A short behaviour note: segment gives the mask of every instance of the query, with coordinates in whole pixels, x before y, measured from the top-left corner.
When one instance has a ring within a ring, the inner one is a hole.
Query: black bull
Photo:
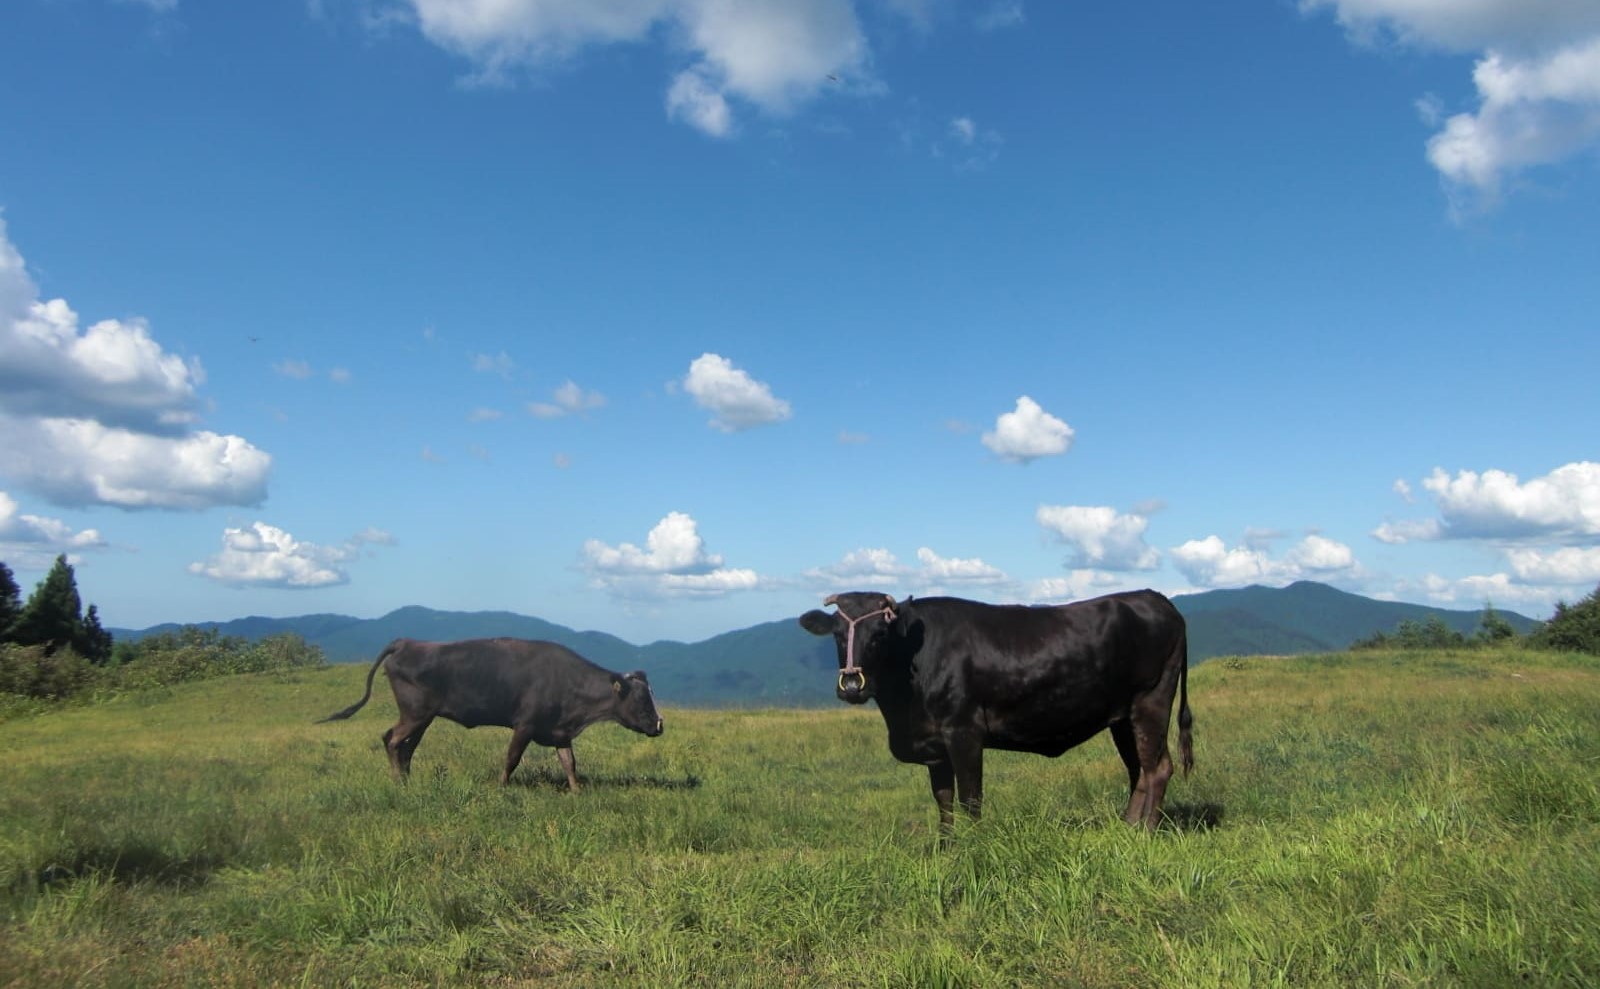
[[[399,711],[399,721],[382,736],[394,775],[407,777],[414,751],[432,721],[440,716],[469,728],[487,725],[513,729],[500,781],[506,784],[530,742],[556,748],[571,791],[579,788],[571,741],[590,724],[609,719],[651,737],[660,735],[664,727],[643,671],[620,674],[609,672],[557,643],[504,638],[429,643],[403,638],[391,642],[375,660],[367,676],[366,691],[358,703],[320,720],[324,722],[349,718],[370,699],[375,670],[384,663]]]
[[[798,620],[807,631],[836,638],[839,661],[838,697],[856,705],[875,698],[887,726],[890,751],[898,761],[926,765],[944,832],[953,827],[953,799],[958,788],[962,806],[975,820],[981,813],[983,749],[992,748],[1057,756],[1108,728],[1128,770],[1131,793],[1124,816],[1129,823],[1156,828],[1172,766],[1166,741],[1175,691],[1181,698],[1178,721],[1184,772],[1192,767],[1191,717],[1186,693],[1187,651],[1185,619],[1164,595],[1145,589],[1057,606],[992,605],[945,596],[899,602],[881,593],[852,592],[829,597],[839,612],[809,611]]]

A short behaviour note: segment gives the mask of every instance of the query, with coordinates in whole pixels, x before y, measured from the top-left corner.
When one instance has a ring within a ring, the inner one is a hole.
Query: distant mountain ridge
[[[662,640],[641,646],[600,631],[580,631],[537,618],[504,611],[453,612],[408,605],[373,620],[325,613],[283,618],[252,617],[193,625],[252,640],[289,631],[320,647],[331,662],[368,662],[395,637],[442,640],[503,636],[556,641],[613,670],[645,669],[659,698],[669,704],[806,706],[832,703],[833,642],[807,634],[793,618],[763,623],[693,643]],[[1436,616],[1453,629],[1469,635],[1478,627],[1482,610],[1449,610],[1373,599],[1304,580],[1280,589],[1259,586],[1203,592],[1172,599],[1188,621],[1191,664],[1220,655],[1291,654],[1340,650],[1377,632],[1392,632],[1401,621],[1423,622]],[[114,637],[131,641],[183,627],[168,623],[140,630],[110,629]],[[1522,635],[1540,623],[1514,612],[1498,612]]]

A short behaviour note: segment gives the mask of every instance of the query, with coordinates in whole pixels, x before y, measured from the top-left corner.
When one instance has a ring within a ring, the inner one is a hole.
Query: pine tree
[[[77,641],[82,623],[81,600],[76,586],[73,568],[63,554],[58,556],[51,569],[30,596],[13,628],[12,639],[21,645],[43,645],[49,653],[63,645],[69,645]]]
[[[113,636],[101,625],[96,605],[89,604],[80,627],[78,637],[73,643],[73,650],[91,663],[97,665],[103,665],[108,662],[112,655],[114,645]]]
[[[0,643],[12,641],[11,636],[12,628],[21,613],[20,589],[15,580],[13,572],[4,562],[0,562]]]

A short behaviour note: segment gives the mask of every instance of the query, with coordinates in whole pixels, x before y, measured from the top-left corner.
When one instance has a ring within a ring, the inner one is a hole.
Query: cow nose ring
[[[865,679],[864,672],[858,669],[846,672],[841,670],[838,680],[838,688],[840,692],[846,692],[846,677],[852,675],[858,679],[860,683],[860,689],[865,690]]]

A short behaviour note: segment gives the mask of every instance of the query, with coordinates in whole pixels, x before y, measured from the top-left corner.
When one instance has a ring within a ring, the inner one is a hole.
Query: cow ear
[[[834,614],[822,610],[812,609],[798,618],[799,624],[806,630],[815,635],[830,635],[835,631],[836,621]]]
[[[626,679],[630,679],[637,680],[641,682],[648,683],[647,677],[645,672],[641,670],[637,670],[626,674]]]

